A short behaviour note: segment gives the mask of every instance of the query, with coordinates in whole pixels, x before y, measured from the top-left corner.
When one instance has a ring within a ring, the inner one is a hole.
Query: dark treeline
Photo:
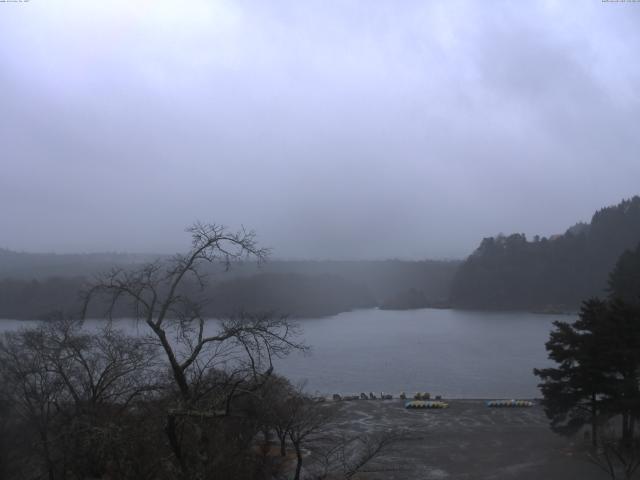
[[[364,287],[335,276],[307,276],[296,274],[261,274],[245,277],[237,277],[230,280],[209,285],[205,294],[214,301],[204,306],[203,314],[212,317],[225,317],[245,311],[270,311],[276,314],[285,314],[296,317],[325,316],[348,310],[375,306],[376,302]],[[87,279],[80,277],[54,277],[43,280],[26,280],[6,279],[0,281],[0,318],[25,319],[47,319],[53,311],[62,310],[75,317],[80,312],[81,300],[78,294]],[[104,315],[107,306],[98,302],[89,310],[89,316],[98,318]],[[117,318],[127,316],[126,306],[118,306],[113,313]],[[193,294],[198,288],[194,283],[183,286],[183,293]]]
[[[336,275],[306,275],[291,273],[270,274],[266,273],[247,277],[241,277],[225,282],[219,283],[212,288],[211,297],[213,301],[207,312],[210,316],[228,316],[244,309],[250,311],[268,311],[298,317],[325,316],[357,308],[375,307],[376,302],[366,287],[362,284],[354,283]]]
[[[215,300],[206,306],[205,314],[212,317],[233,315],[241,310],[256,311],[270,311],[298,317],[326,316],[354,309],[386,305],[398,298],[406,298],[406,292],[415,292],[421,300],[419,305],[401,303],[400,308],[424,307],[429,303],[441,302],[448,297],[449,288],[459,262],[451,261],[271,261],[259,266],[254,263],[239,263],[227,273],[222,265],[207,266],[206,273],[210,282],[206,296]],[[0,252],[0,318],[29,319],[43,318],[60,309],[72,314],[79,309],[78,290],[99,271],[114,267],[126,270],[134,268],[143,260],[143,256],[105,255],[92,256],[24,254],[6,251]],[[100,316],[104,308],[96,307],[90,314]],[[71,262],[69,272],[63,276],[65,261]],[[127,312],[116,311],[117,316]],[[169,257],[161,257],[165,262]]]
[[[583,299],[603,294],[607,286],[607,277],[620,255],[640,242],[640,197],[636,196],[617,205],[602,209],[594,214],[590,223],[579,223],[568,229],[564,234],[545,238],[535,237],[531,242],[522,234],[485,238],[477,249],[461,266],[452,285],[452,301],[455,306],[470,308],[528,309],[543,310],[576,310]]]
[[[570,436],[587,426],[592,445],[589,458],[612,478],[636,478],[635,473],[640,467],[640,437],[637,426],[640,415],[640,243],[635,250],[625,252],[619,259],[609,277],[609,293],[605,299],[591,298],[583,302],[578,319],[572,323],[556,321],[546,346],[550,359],[557,363],[554,367],[533,370],[543,380],[540,385],[544,398],[543,403],[553,431]]]
[[[6,249],[0,247],[0,279],[9,278],[28,280],[36,279],[40,280],[52,277],[74,277],[95,275],[114,266],[122,266],[133,265],[152,260],[156,255],[140,254],[110,253],[72,254],[37,253],[18,252]]]
[[[48,318],[52,312],[62,310],[72,315],[80,311],[80,303],[79,294],[84,282],[83,277],[52,277],[42,280],[6,279],[0,280],[0,318],[17,319],[41,319]]]

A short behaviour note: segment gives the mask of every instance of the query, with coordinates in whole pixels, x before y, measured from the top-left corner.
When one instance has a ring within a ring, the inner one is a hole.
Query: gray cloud
[[[57,251],[176,251],[186,244],[182,229],[196,218],[255,228],[264,244],[274,247],[276,256],[321,258],[458,257],[468,254],[483,236],[512,231],[549,235],[587,218],[596,209],[638,192],[640,91],[640,9],[634,5],[591,2],[374,2],[231,2],[196,0],[187,4],[168,0],[134,2],[35,1],[0,5],[0,97],[2,105],[0,200],[1,244],[14,249]]]

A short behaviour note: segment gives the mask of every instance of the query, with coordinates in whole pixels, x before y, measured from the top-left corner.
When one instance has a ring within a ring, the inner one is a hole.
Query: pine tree
[[[544,397],[543,402],[545,412],[550,419],[552,430],[562,434],[573,434],[586,424],[590,424],[593,444],[597,443],[597,425],[606,408],[608,396],[612,388],[608,370],[604,366],[606,355],[606,346],[601,344],[596,333],[601,330],[601,323],[607,320],[607,303],[597,299],[591,299],[583,303],[579,319],[572,324],[565,322],[554,322],[555,330],[551,332],[550,339],[546,344],[549,357],[559,365],[555,368],[534,369],[534,373],[542,379],[540,387]]]

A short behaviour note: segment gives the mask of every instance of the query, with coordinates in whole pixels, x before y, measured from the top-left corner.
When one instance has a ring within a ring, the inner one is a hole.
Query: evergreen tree
[[[620,432],[623,445],[630,447],[634,440],[636,419],[640,418],[640,301],[640,284],[638,280],[640,273],[640,247],[632,252],[627,252],[621,256],[610,276],[610,294],[607,300],[592,299],[584,302],[578,320],[573,323],[557,322],[546,345],[550,358],[558,364],[555,368],[535,369],[534,373],[542,379],[540,387],[544,397],[543,404],[554,431],[567,434],[573,433],[587,423],[591,424],[593,443],[597,444],[597,427],[599,423],[618,415],[622,421]]]
[[[600,324],[606,317],[607,303],[597,299],[590,299],[583,304],[579,319],[572,324],[565,322],[554,322],[555,330],[551,332],[550,339],[546,344],[550,359],[559,364],[556,368],[535,369],[534,373],[542,379],[540,387],[544,397],[543,404],[546,414],[550,418],[552,430],[562,434],[572,434],[588,423],[591,427],[593,445],[597,443],[597,428],[598,422],[605,409],[607,395],[612,389],[607,369],[603,368],[606,350],[598,340],[596,332],[601,330]]]
[[[640,307],[617,299],[610,300],[605,323],[597,334],[598,341],[604,346],[605,354],[601,368],[607,368],[611,377],[611,386],[608,409],[612,415],[620,415],[622,421],[621,434],[623,443],[628,445],[633,441],[636,420],[640,414]]]
[[[609,292],[611,297],[622,300],[627,303],[634,304],[640,303],[640,242],[635,249],[625,251],[618,260],[614,268],[609,277]]]

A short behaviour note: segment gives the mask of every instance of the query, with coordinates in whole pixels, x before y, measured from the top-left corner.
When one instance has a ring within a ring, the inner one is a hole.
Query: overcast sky
[[[175,252],[189,245],[183,228],[197,219],[255,229],[261,242],[281,258],[453,258],[467,256],[484,236],[515,232],[546,235],[562,232],[578,220],[589,220],[594,210],[640,192],[640,3],[609,3],[600,1],[326,1],[31,0],[26,3],[0,3],[0,247],[30,251],[81,252],[98,251]]]

